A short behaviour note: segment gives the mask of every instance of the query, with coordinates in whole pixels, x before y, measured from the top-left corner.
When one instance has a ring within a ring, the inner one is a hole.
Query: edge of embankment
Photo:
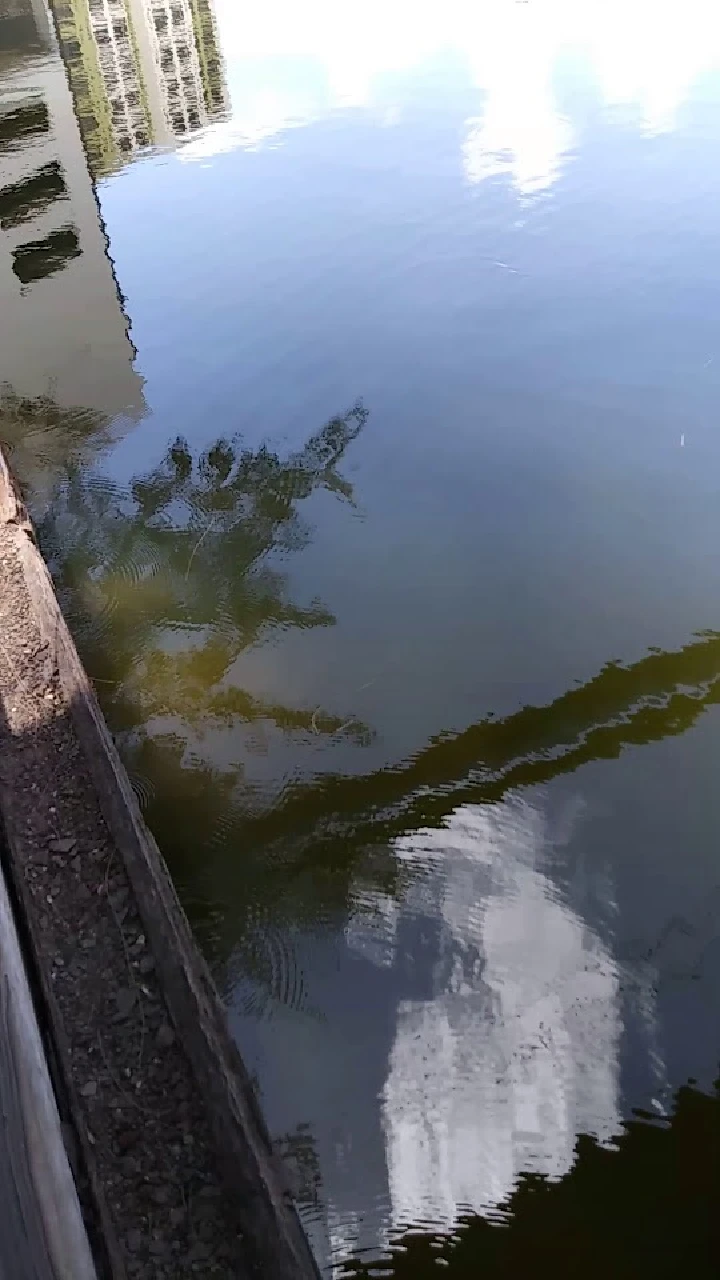
[[[143,820],[136,798],[64,619],[19,488],[0,447],[0,525],[11,538],[22,566],[23,588],[70,716],[109,836],[122,861],[154,962],[161,991],[177,1037],[185,1052],[208,1119],[218,1163],[236,1211],[239,1227],[259,1272],[275,1280],[318,1280],[317,1267],[273,1148],[249,1075],[228,1029],[225,1010],[209,970],[196,945],[161,852]],[[63,1027],[53,1028],[50,1008],[50,1033],[62,1040]],[[12,829],[7,834],[12,858]]]

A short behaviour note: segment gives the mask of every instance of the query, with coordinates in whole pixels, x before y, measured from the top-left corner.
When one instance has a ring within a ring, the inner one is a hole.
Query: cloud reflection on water
[[[238,9],[233,0],[218,0],[218,20],[232,98],[231,119],[213,126],[183,149],[183,159],[204,159],[231,150],[281,142],[285,130],[319,120],[338,110],[365,108],[384,122],[396,121],[407,105],[408,84],[430,66],[440,69],[440,85],[465,88],[478,105],[467,118],[458,156],[468,182],[477,183],[496,173],[508,173],[519,194],[532,195],[549,188],[561,173],[565,156],[573,150],[576,128],[557,98],[564,73],[578,67],[605,107],[622,108],[642,132],[653,134],[676,128],[678,112],[700,75],[720,65],[720,12],[713,0],[689,0],[685,5],[659,6],[651,0],[638,0],[629,8],[618,0],[495,0],[480,7],[469,0],[448,0],[447,4],[367,1],[343,5],[341,14],[324,0],[314,0],[300,9],[288,0],[278,0],[254,10]]]
[[[347,942],[383,965],[392,952],[401,966],[403,920],[439,921],[438,944],[427,956],[423,998],[400,999],[382,1102],[391,1210],[390,1234],[420,1223],[431,1229],[452,1229],[463,1212],[492,1214],[509,1196],[522,1172],[560,1178],[572,1167],[577,1136],[584,1132],[606,1143],[621,1130],[619,1060],[622,1025],[619,968],[606,943],[540,869],[552,836],[542,809],[513,797],[496,805],[462,805],[440,829],[425,829],[396,839],[395,852],[411,876],[401,901],[375,903],[373,939],[367,939],[365,913],[350,924]],[[612,902],[594,905],[612,915]],[[378,947],[377,930],[385,933],[384,947]]]

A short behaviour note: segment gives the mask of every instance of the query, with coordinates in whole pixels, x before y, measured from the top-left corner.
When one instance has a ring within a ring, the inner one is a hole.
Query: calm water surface
[[[70,620],[148,817],[228,1000],[233,1030],[256,1080],[320,1263],[328,1275],[506,1275],[546,1261],[558,1275],[709,1273],[720,1168],[720,1123],[713,1091],[720,1058],[720,434],[720,166],[720,13],[715,4],[527,0],[242,5],[226,0],[55,0],[0,0],[0,413]]]

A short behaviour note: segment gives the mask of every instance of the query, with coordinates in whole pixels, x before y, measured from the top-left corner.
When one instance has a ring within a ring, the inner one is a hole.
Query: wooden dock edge
[[[228,1028],[225,1010],[207,965],[199,953],[163,857],[143,819],[133,791],[65,621],[18,486],[0,448],[0,522],[13,531],[24,574],[30,605],[57,671],[109,834],[124,862],[175,1030],[186,1052],[208,1115],[220,1165],[237,1211],[238,1224],[261,1274],[271,1280],[319,1280],[319,1271],[298,1216],[279,1159],[274,1151],[250,1078]]]
[[[59,1116],[7,886],[0,869],[0,1129],[3,1135],[0,1156],[0,1189],[4,1214],[0,1223],[0,1272],[17,1280],[46,1277],[56,1280],[96,1280],[95,1268],[67,1155]]]

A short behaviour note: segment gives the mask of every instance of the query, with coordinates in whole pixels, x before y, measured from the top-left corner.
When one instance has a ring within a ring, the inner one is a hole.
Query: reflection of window
[[[42,240],[30,242],[13,250],[13,272],[23,285],[39,280],[48,278],[64,268],[81,253],[79,237],[74,227],[66,226],[53,232]]]
[[[66,195],[66,188],[61,167],[58,162],[52,162],[25,179],[0,190],[0,226],[5,229],[18,226],[41,213],[56,200]]]
[[[24,143],[26,139],[38,134],[47,132],[49,128],[49,115],[47,107],[42,100],[38,99],[0,113],[0,150],[15,150]]]

